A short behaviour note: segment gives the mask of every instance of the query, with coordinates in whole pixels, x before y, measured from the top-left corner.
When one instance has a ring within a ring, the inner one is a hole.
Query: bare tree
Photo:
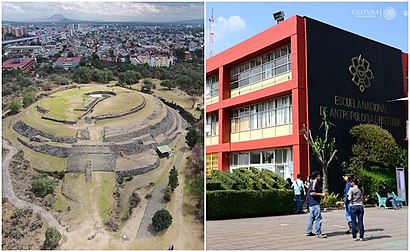
[[[304,124],[301,132],[308,143],[311,146],[317,160],[320,164],[322,168],[323,178],[323,192],[328,193],[328,169],[331,162],[335,156],[337,152],[335,148],[335,137],[329,137],[329,130],[331,126],[334,126],[334,124],[330,123],[327,117],[326,113],[323,113],[322,122],[319,129],[323,127],[325,135],[324,138],[318,136],[314,139],[312,135],[311,130],[307,130],[306,126]]]

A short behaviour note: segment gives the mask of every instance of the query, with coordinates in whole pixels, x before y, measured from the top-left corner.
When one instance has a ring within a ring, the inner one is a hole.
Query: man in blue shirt
[[[297,174],[297,179],[293,182],[292,187],[294,189],[294,193],[296,202],[295,213],[303,213],[303,206],[304,188],[304,184],[302,180],[301,179],[301,175],[299,174]]]
[[[309,186],[307,194],[307,204],[309,205],[309,209],[308,224],[306,232],[306,236],[315,236],[319,238],[327,238],[327,235],[323,234],[321,230],[322,222],[321,209],[320,204],[321,198],[325,196],[325,192],[324,194],[320,185],[321,176],[319,171],[314,171],[311,175],[312,182]],[[315,233],[312,232],[313,222],[315,222],[316,230],[315,228]]]
[[[352,176],[347,174],[344,177],[344,181],[345,179],[346,183],[344,191],[344,203],[345,209],[344,211],[346,220],[348,224],[349,228],[345,233],[348,234],[351,232],[352,232],[352,227],[350,209],[350,202],[348,198],[348,192],[351,187],[351,182]]]

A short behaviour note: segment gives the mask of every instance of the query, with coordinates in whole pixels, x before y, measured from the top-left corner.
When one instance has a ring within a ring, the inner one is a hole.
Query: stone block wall
[[[19,120],[13,125],[13,129],[20,134],[30,139],[36,136],[41,136],[49,139],[54,142],[67,143],[71,144],[72,143],[76,142],[77,140],[76,138],[72,138],[58,137],[55,136],[46,132],[39,130],[30,126]]]
[[[46,145],[33,145],[29,143],[26,142],[20,138],[17,138],[18,141],[28,148],[41,153],[54,156],[63,158],[67,158],[71,153],[71,148],[58,146],[53,146],[45,144]]]

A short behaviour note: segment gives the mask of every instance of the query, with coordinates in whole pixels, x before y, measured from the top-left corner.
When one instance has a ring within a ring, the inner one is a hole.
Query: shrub
[[[30,87],[26,89],[25,89],[23,93],[22,92],[23,100],[23,107],[27,107],[32,104],[35,100],[35,89]]]
[[[119,225],[111,218],[109,218],[109,219],[104,222],[104,223],[108,230],[115,232],[119,230]]]
[[[15,100],[13,100],[9,102],[8,106],[11,111],[12,114],[14,114],[18,112],[22,107],[22,105],[19,101]]]
[[[68,81],[70,80],[66,78],[58,75],[56,75],[52,77],[52,79],[56,84],[61,85],[68,85],[70,81]],[[76,77],[79,78],[79,76]]]
[[[281,189],[285,189],[286,181],[278,175],[273,172],[269,170],[263,169],[261,170],[253,168],[249,169],[242,168],[240,169],[236,169],[232,172],[228,173],[216,170],[211,172],[211,180],[207,180],[210,182],[215,182],[220,183],[222,188],[226,190],[258,190]]]
[[[218,190],[222,190],[224,189],[221,184],[220,182],[208,180],[206,182],[206,190],[209,191]]]
[[[340,194],[329,193],[331,194],[327,194],[324,198],[322,198],[321,202],[321,206],[327,208],[333,207],[337,207],[337,203],[339,195]]]
[[[193,127],[191,127],[185,137],[187,145],[191,148],[192,148],[198,143],[199,139],[199,134],[195,128]]]
[[[172,188],[171,190],[170,186],[166,186],[168,187],[166,188],[164,194],[163,199],[168,202],[171,200],[172,192]]]
[[[129,198],[129,201],[130,209],[137,207],[141,199],[140,199],[139,195],[135,192],[133,192]]]
[[[61,235],[59,231],[53,227],[48,227],[45,234],[45,240],[43,245],[43,249],[52,250],[58,247],[61,237]]]
[[[165,209],[160,209],[162,210],[158,210],[154,215],[152,219],[152,223],[156,230],[163,230],[168,228],[172,223],[173,218],[169,212]]]
[[[173,192],[175,188],[179,185],[178,178],[178,172],[175,167],[174,165],[173,168],[170,170],[169,177],[168,185]]]
[[[55,184],[54,180],[49,179],[47,175],[45,174],[40,174],[36,179],[36,180],[32,182],[32,186],[31,190],[37,198],[38,197],[44,198],[47,194],[52,193],[54,192]]]
[[[284,189],[273,189],[269,190],[264,190],[260,191],[256,190],[241,190],[237,191],[233,190],[223,190],[207,191],[206,195],[207,199],[206,210],[207,219],[222,219],[237,218],[252,217],[274,215],[288,213],[292,212],[293,204],[293,197],[294,199],[293,191]]]

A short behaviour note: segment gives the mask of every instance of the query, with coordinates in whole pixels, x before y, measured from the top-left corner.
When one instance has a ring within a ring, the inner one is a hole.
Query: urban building
[[[81,57],[74,57],[70,58],[64,57],[59,57],[54,64],[54,66],[65,68],[71,68],[79,66],[81,59]]]
[[[294,16],[208,59],[206,63],[206,171],[208,175],[214,170],[230,171],[237,168],[265,168],[273,171],[284,178],[295,178],[300,173],[305,179],[312,171],[321,169],[301,132],[304,126],[311,130],[313,136],[321,134],[320,126],[324,112],[335,127],[331,128],[331,133],[336,139],[337,159],[332,162],[329,171],[330,190],[337,191],[343,186],[341,163],[350,157],[353,140],[349,133],[350,128],[361,123],[375,123],[390,131],[400,145],[406,145],[406,111],[407,102],[389,102],[407,95],[407,83],[408,55],[400,50],[343,30],[307,17]]]
[[[34,66],[36,62],[34,58],[12,58],[14,59],[9,59],[4,62],[3,61],[2,69],[5,70],[16,69],[20,69],[24,72],[26,72]]]

